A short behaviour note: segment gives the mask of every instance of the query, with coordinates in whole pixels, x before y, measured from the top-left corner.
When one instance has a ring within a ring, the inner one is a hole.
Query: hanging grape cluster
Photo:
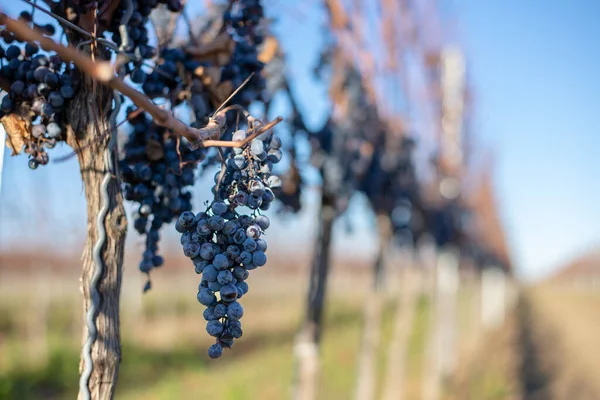
[[[10,88],[0,103],[0,118],[11,115],[25,121],[26,131],[20,132],[26,152],[29,156],[29,168],[34,169],[49,162],[49,157],[45,150],[55,147],[57,141],[65,139],[64,113],[68,108],[70,100],[74,97],[79,80],[79,74],[63,62],[60,57],[42,52],[36,43],[21,43],[13,34],[6,30],[0,30],[0,36],[5,46],[0,45],[0,77],[6,82],[10,83]],[[47,35],[54,34],[55,30],[51,24],[42,26],[33,24],[37,29]],[[19,20],[32,24],[31,13],[21,12]],[[20,152],[22,148],[13,148],[16,154]]]
[[[123,150],[123,155],[120,165],[121,176],[124,183],[123,193],[125,199],[140,204],[134,214],[134,227],[137,232],[145,236],[146,246],[138,269],[147,274],[152,268],[161,266],[164,260],[158,253],[159,229],[179,216],[182,212],[191,210],[191,193],[186,188],[194,184],[194,170],[198,162],[202,161],[205,155],[205,149],[191,151],[185,143],[185,139],[180,140],[147,118],[143,112],[130,120],[132,130]],[[135,112],[130,109],[129,113]]]
[[[271,174],[272,166],[281,160],[281,141],[270,133],[264,133],[242,148],[235,148],[229,153],[221,171],[216,174],[213,188],[214,200],[206,210],[195,215],[191,212],[183,212],[176,223],[176,230],[182,234],[181,239],[184,254],[192,260],[196,273],[203,275],[198,288],[197,300],[206,307],[204,317],[207,321],[206,329],[208,334],[216,338],[216,343],[210,347],[208,353],[211,358],[221,357],[223,347],[230,348],[234,340],[242,336],[240,319],[243,314],[243,307],[236,301],[248,292],[247,280],[250,271],[265,265],[267,261],[267,244],[263,236],[270,223],[267,217],[260,214],[260,210],[267,210],[281,187],[281,178]],[[239,130],[233,134],[233,142],[246,139],[247,131]]]
[[[161,3],[166,5],[169,11],[174,12],[179,12],[184,8],[180,0],[131,0],[132,8],[128,10],[128,1],[121,1],[116,11],[113,15],[107,31],[111,33],[113,42],[123,48],[125,52],[132,54],[136,67],[140,66],[142,60],[151,58],[156,54],[156,50],[153,46],[149,45],[149,38],[147,25],[151,11]],[[120,26],[125,17],[126,26]],[[127,30],[124,36],[123,30]]]
[[[264,42],[264,35],[260,25],[264,15],[262,7],[259,0],[238,0],[233,2],[229,10],[225,12],[224,21],[236,44],[230,62],[223,67],[222,74],[224,80],[231,80],[233,87],[239,87],[247,77],[254,73],[253,78],[247,83],[247,90],[238,94],[234,101],[244,106],[248,106],[252,101],[256,100],[266,85],[264,78],[260,74],[265,64],[259,60],[258,47]]]

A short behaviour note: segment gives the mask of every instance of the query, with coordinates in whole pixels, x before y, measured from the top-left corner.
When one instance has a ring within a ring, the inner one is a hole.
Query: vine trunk
[[[84,299],[83,310],[86,315],[92,303],[90,281],[96,269],[93,256],[93,249],[98,238],[97,227],[97,216],[102,207],[101,186],[106,168],[104,155],[108,144],[109,135],[104,134],[111,128],[109,119],[112,103],[112,92],[84,77],[82,81],[82,87],[68,112],[69,128],[67,134],[67,143],[77,152],[87,204],[87,236],[82,257],[83,269],[80,282]],[[109,208],[104,223],[106,239],[101,251],[103,270],[97,285],[100,300],[95,318],[98,335],[91,349],[93,368],[88,385],[92,400],[113,399],[121,356],[119,307],[124,251],[127,223],[123,202],[118,179],[113,176],[108,185]],[[88,327],[83,323],[83,343],[88,338]],[[81,373],[84,368],[83,349],[79,368]],[[85,395],[80,391],[78,399],[84,399]]]

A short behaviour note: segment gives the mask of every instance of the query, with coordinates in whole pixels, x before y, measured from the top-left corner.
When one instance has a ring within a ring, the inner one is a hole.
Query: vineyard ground
[[[287,268],[265,270],[250,277],[251,293],[243,299],[245,333],[243,338],[219,360],[209,360],[205,353],[210,340],[205,333],[201,310],[195,299],[197,277],[190,271],[158,271],[152,291],[143,297],[138,290],[144,283],[133,267],[125,273],[122,309],[123,358],[117,394],[118,399],[288,399],[293,366],[291,357],[294,335],[302,316],[303,296],[306,286],[306,271]],[[458,322],[460,355],[456,376],[447,383],[445,399],[567,399],[574,387],[580,388],[578,394],[592,393],[593,385],[598,382],[598,331],[600,295],[550,287],[533,288],[525,292],[528,303],[521,303],[517,310],[529,307],[531,320],[524,320],[520,312],[509,315],[503,329],[481,335],[473,342],[471,301],[473,290],[465,284],[460,292]],[[65,399],[75,397],[77,382],[77,364],[80,341],[80,295],[77,289],[78,276],[73,269],[67,268],[61,273],[31,275],[4,270],[0,276],[0,399]],[[333,270],[322,349],[323,360],[319,399],[352,399],[361,331],[363,305],[369,282],[367,264],[349,266],[349,262],[336,262]],[[419,301],[409,345],[406,399],[419,399],[431,314],[430,299],[423,294]],[[531,351],[521,346],[525,330],[542,348],[542,354],[555,353],[562,363],[561,369],[545,367],[549,360],[536,360],[545,380],[541,380],[540,393],[552,393],[552,397],[528,397],[524,383],[523,357]],[[378,355],[379,387],[382,382],[387,357],[386,350],[392,334],[394,302],[390,295],[385,309],[381,348]],[[547,332],[554,332],[550,341]],[[583,399],[600,397],[576,397]]]

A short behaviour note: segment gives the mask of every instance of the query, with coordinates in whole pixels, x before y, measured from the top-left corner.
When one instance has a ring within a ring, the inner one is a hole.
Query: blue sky
[[[488,2],[455,0],[454,5],[459,21],[459,36],[466,48],[470,63],[470,72],[476,93],[476,133],[494,150],[497,161],[497,186],[512,249],[523,275],[530,277],[544,274],[580,252],[600,244],[600,186],[598,182],[600,137],[597,119],[600,108],[600,47],[597,40],[600,35],[600,3],[593,1],[518,1]]]
[[[472,0],[453,0],[448,7],[453,15],[453,36],[465,49],[469,64],[469,73],[476,99],[475,130],[481,155],[492,149],[496,163],[496,181],[503,218],[519,274],[527,278],[541,277],[579,253],[600,244],[600,186],[596,177],[600,169],[600,160],[594,154],[600,147],[596,118],[600,110],[600,47],[597,42],[600,32],[600,3],[592,1],[567,2],[555,1],[524,1],[484,2]],[[28,171],[25,157],[7,157],[0,203],[0,250],[8,248],[16,241],[22,244],[32,244],[39,238],[64,246],[79,245],[85,228],[85,206],[76,160]],[[309,115],[311,124],[317,124],[327,112],[327,103],[322,100],[323,90],[311,80],[310,73],[322,35],[318,28],[322,16],[311,9],[304,12],[280,0],[273,6],[283,15],[276,32],[283,35],[283,46],[287,50],[290,70],[304,110]],[[365,252],[374,249],[373,239],[360,234],[370,222],[359,219],[357,233],[352,237],[342,236],[339,244],[361,244]],[[276,232],[293,224],[300,229],[310,229],[313,208],[309,208],[298,220],[276,223],[272,229]],[[66,148],[53,150],[51,158],[69,152]],[[201,197],[207,197],[207,190],[197,189]],[[130,241],[139,242],[137,235],[132,233]],[[337,230],[344,231],[341,223]]]

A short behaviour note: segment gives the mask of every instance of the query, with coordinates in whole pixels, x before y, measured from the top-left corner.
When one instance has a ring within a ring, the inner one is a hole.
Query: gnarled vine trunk
[[[336,215],[333,197],[327,194],[325,189],[321,195],[320,209],[318,219],[318,226],[310,275],[309,287],[307,296],[306,315],[296,339],[294,353],[296,366],[293,398],[297,400],[315,400],[318,383],[319,357],[319,344],[329,268],[330,260],[330,248],[333,225]],[[322,186],[326,188],[326,181]]]
[[[127,222],[118,180],[113,175],[108,184],[109,207],[104,222],[106,237],[101,253],[103,272],[98,282],[99,304],[95,319],[98,334],[91,350],[93,368],[88,385],[93,400],[113,398],[121,356],[119,318],[119,304],[122,276],[122,269]],[[82,87],[68,112],[69,127],[67,141],[70,146],[78,151],[78,156],[87,204],[88,225],[86,241],[82,257],[83,267],[81,278],[81,287],[84,297],[84,315],[88,313],[92,300],[90,289],[90,281],[96,269],[93,256],[93,250],[98,238],[97,227],[97,216],[102,207],[101,187],[106,169],[105,162],[105,153],[108,143],[109,135],[105,135],[101,140],[97,138],[111,128],[109,120],[112,103],[112,91],[99,85],[94,85],[88,78],[83,78]],[[88,335],[88,330],[84,317],[83,340],[84,344]],[[84,371],[83,350],[80,365],[80,372]],[[80,391],[78,399],[84,399],[83,395]]]

